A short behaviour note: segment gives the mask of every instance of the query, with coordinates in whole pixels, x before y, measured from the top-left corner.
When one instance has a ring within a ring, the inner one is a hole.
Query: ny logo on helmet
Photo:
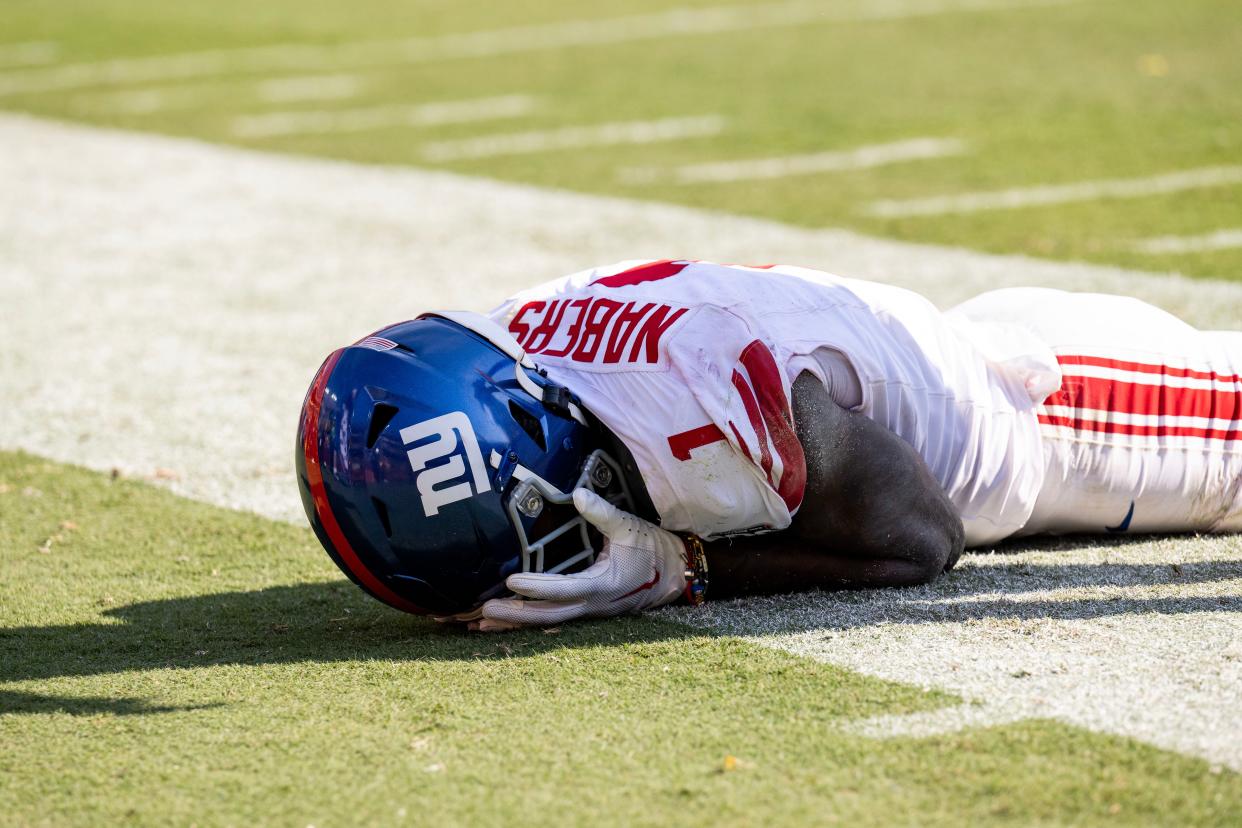
[[[409,446],[429,437],[435,439],[409,449],[407,454],[415,476],[416,484],[427,518],[436,515],[441,507],[473,496],[487,490],[489,484],[483,459],[472,425],[464,413],[457,411],[403,428],[399,432],[404,445]],[[441,460],[448,461],[431,465]]]

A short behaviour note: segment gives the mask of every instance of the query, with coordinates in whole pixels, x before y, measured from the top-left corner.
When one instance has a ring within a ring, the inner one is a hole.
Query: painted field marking
[[[862,146],[850,149],[789,156],[691,164],[669,169],[654,167],[632,167],[618,171],[618,178],[628,183],[646,183],[663,180],[686,184],[697,183],[719,183],[748,180],[760,180],[871,168],[911,161],[959,155],[966,153],[966,143],[956,139],[925,137],[881,144]]]
[[[1200,235],[1184,236],[1161,236],[1135,241],[1128,247],[1133,251],[1152,255],[1194,253],[1238,248],[1242,246],[1242,228],[1231,228]]]
[[[1138,198],[1185,191],[1242,184],[1242,165],[1199,168],[1139,178],[1093,180],[1060,185],[1048,185],[992,191],[979,191],[920,198],[875,201],[866,206],[862,212],[875,217],[892,218],[968,213],[996,210],[1017,209],[1096,200]]]
[[[0,95],[25,94],[86,87],[165,81],[240,72],[317,71],[331,65],[375,66],[424,63],[546,51],[581,46],[601,46],[670,38],[809,25],[891,20],[958,13],[997,11],[1064,5],[1082,0],[854,0],[830,4],[805,0],[785,2],[672,10],[600,19],[573,20],[423,37],[359,41],[330,46],[289,43],[106,60],[0,75]]]
[[[421,127],[519,117],[530,113],[536,107],[536,99],[525,95],[509,95],[476,99],[406,105],[390,105],[352,109],[275,112],[235,118],[231,125],[232,135],[245,138],[272,137],[281,135],[364,131],[390,127]]]
[[[1104,539],[996,555],[967,553],[956,571],[931,585],[906,589],[796,595],[660,610],[658,614],[695,627],[704,627],[888,680],[951,690],[964,698],[965,704],[912,715],[885,715],[853,722],[845,728],[873,737],[920,737],[1029,719],[1053,719],[1094,731],[1123,735],[1242,771],[1242,742],[1237,737],[1237,691],[1242,675],[1242,538],[1218,536],[1168,541],[1135,538],[1122,548]]]
[[[34,66],[54,62],[59,56],[61,52],[59,43],[48,41],[0,44],[0,67],[6,68],[11,67]]]
[[[76,96],[72,103],[75,110],[95,112],[106,111],[128,114],[149,114],[162,111],[192,109],[203,105],[204,90],[221,85],[218,81],[208,80],[204,82],[173,85],[164,84],[158,86],[97,93],[86,93]],[[292,103],[302,101],[341,100],[357,96],[365,85],[361,76],[346,74],[327,75],[296,75],[246,83],[247,88],[253,87],[255,96],[260,100],[269,103]]]
[[[283,103],[318,100],[338,100],[356,97],[364,86],[364,81],[360,76],[349,74],[334,74],[330,75],[316,75],[280,77],[260,82],[257,87],[256,93],[259,98],[269,103]]]
[[[642,121],[612,122],[593,125],[572,126],[554,129],[492,135],[426,143],[422,149],[422,156],[429,161],[438,162],[605,146],[628,144],[644,144],[716,135],[725,128],[727,120],[718,114]]]
[[[188,90],[174,90],[168,87],[138,89],[100,94],[91,94],[75,96],[71,103],[72,110],[80,112],[110,112],[134,115],[143,115],[171,109],[181,109],[197,105],[201,100],[199,95]]]

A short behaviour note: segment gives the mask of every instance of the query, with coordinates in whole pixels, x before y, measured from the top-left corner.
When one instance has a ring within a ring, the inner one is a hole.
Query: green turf
[[[243,72],[168,85],[175,106],[145,115],[118,111],[115,94],[152,84],[11,95],[0,99],[0,107],[293,152],[375,162],[436,166],[422,158],[423,142],[477,134],[717,112],[731,120],[720,136],[649,145],[520,155],[439,165],[452,170],[525,182],[702,206],[812,226],[842,226],[897,238],[1242,280],[1242,249],[1155,256],[1130,251],[1132,241],[1150,236],[1203,234],[1242,226],[1242,185],[1142,198],[949,216],[878,219],[861,210],[869,201],[1111,178],[1131,178],[1242,161],[1242,6],[1233,0],[1088,0],[1063,5],[862,23],[820,24],[359,69],[364,91],[350,100],[275,105],[258,100],[255,82],[269,76]],[[479,4],[386,0],[308,4],[291,0],[173,4],[149,0],[61,0],[52,13],[38,0],[7,0],[4,41],[55,39],[66,47],[62,62],[278,43],[316,44],[487,30],[520,24],[626,15],[669,7],[654,0],[621,0],[585,5],[566,0]],[[323,109],[461,99],[509,93],[536,94],[545,105],[530,116],[490,123],[245,140],[231,136],[235,116],[272,109]],[[623,168],[818,152],[917,136],[955,137],[968,142],[969,154],[868,170],[722,184],[627,183],[617,177]],[[276,75],[355,71],[349,61],[292,68]],[[678,0],[680,6],[717,6],[726,0]],[[859,7],[861,0],[845,0],[825,7]],[[0,70],[0,82],[23,72]]]
[[[705,637],[669,623],[635,618],[502,636],[467,634],[387,610],[340,578],[307,529],[193,503],[149,486],[4,452],[0,471],[0,824],[395,824],[448,825],[515,824],[668,825],[684,820],[734,825],[813,824],[959,824],[982,819],[1016,823],[1230,824],[1242,806],[1242,777],[1183,756],[1049,722],[1032,722],[933,739],[876,741],[848,734],[840,725],[861,716],[918,711],[956,702],[947,696],[865,677],[735,639]]]

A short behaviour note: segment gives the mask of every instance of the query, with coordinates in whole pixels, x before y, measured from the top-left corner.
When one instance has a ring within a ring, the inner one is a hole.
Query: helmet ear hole
[[[517,423],[539,447],[543,451],[547,451],[545,435],[539,420],[514,401],[510,400],[509,405],[510,412]]]
[[[385,428],[399,411],[397,407],[383,403],[376,403],[372,411],[367,436],[366,444],[367,448],[372,448]]]

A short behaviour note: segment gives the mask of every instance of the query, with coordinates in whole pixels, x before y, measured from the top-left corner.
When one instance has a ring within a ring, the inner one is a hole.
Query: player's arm
[[[911,585],[927,582],[955,564],[964,546],[964,533],[960,517],[918,453],[895,434],[862,415],[836,405],[813,374],[802,373],[793,384],[793,412],[796,431],[805,456],[808,477],[802,504],[789,529],[781,533],[714,542],[707,547],[712,597],[796,591],[811,588],[836,589]]]

